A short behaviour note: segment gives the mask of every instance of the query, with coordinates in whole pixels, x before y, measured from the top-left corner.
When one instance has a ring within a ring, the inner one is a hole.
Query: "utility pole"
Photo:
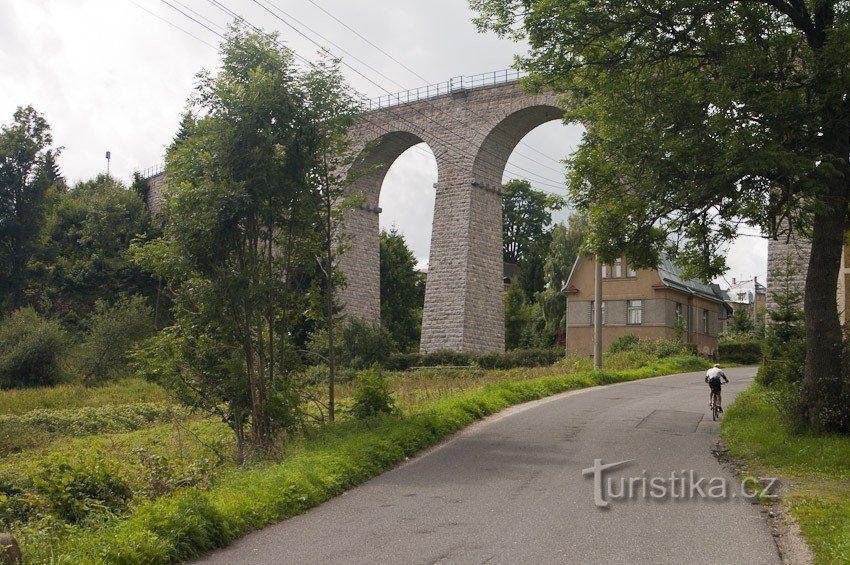
[[[595,282],[594,305],[594,369],[600,369],[602,365],[602,270],[602,266],[599,260],[599,256],[597,254],[594,259],[595,261]]]

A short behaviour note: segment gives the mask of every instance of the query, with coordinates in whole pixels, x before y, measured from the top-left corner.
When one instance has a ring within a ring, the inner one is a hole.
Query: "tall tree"
[[[528,297],[544,288],[543,265],[550,238],[551,212],[563,207],[565,203],[562,198],[533,189],[529,181],[514,179],[503,185],[503,258],[505,262],[517,264],[520,269],[520,282]]]
[[[402,351],[407,351],[418,347],[421,330],[422,310],[424,306],[424,294],[420,293],[419,275],[414,254],[407,246],[404,236],[393,227],[390,231],[382,230],[380,238],[381,321],[384,326],[392,335],[395,342]]]
[[[297,74],[291,54],[270,35],[251,33],[238,26],[230,29],[222,46],[222,64],[219,73],[201,72],[192,110],[199,117],[185,138],[168,151],[166,172],[169,182],[163,211],[167,220],[164,237],[136,248],[137,259],[168,281],[174,295],[175,324],[151,345],[148,351],[163,351],[176,359],[167,379],[196,403],[215,407],[233,429],[240,449],[244,445],[243,426],[250,423],[251,442],[260,449],[268,446],[277,426],[287,428],[298,403],[283,352],[294,321],[286,314],[307,309],[304,296],[287,285],[302,269],[313,269],[319,252],[315,226],[318,205],[316,160],[335,146],[318,138],[327,134],[326,126],[316,121],[337,119],[330,104],[320,113],[316,79]],[[143,359],[156,359],[159,354],[149,354]],[[292,305],[301,300],[301,309]]]
[[[128,252],[130,244],[135,238],[153,236],[150,216],[141,197],[112,176],[100,175],[94,179],[76,184],[71,190],[58,192],[53,199],[45,224],[44,239],[31,260],[32,272],[26,291],[33,301],[37,298],[47,310],[71,323],[91,312],[97,299],[111,302],[119,293],[138,294],[153,296],[155,282],[134,264]]]
[[[812,427],[833,429],[841,425],[841,332],[835,296],[850,193],[850,19],[850,5],[842,1],[762,0],[743,1],[675,0],[613,0],[602,7],[593,0],[579,0],[567,3],[542,0],[472,0],[480,27],[527,39],[531,50],[522,64],[532,74],[529,83],[570,93],[567,118],[592,125],[571,161],[570,188],[576,204],[590,214],[592,248],[606,261],[624,252],[641,266],[652,266],[665,248],[690,273],[709,279],[725,270],[724,245],[735,237],[739,223],[757,227],[772,238],[790,229],[808,235],[813,243],[805,290],[807,348],[804,392],[805,418]]]
[[[45,215],[45,197],[51,185],[62,178],[54,161],[60,150],[51,148],[52,139],[48,122],[31,106],[17,108],[13,116],[13,122],[0,128],[0,289],[3,293],[6,310],[13,310],[21,306],[24,300],[27,264],[36,246]]]
[[[552,230],[550,243],[544,266],[544,272],[546,288],[536,295],[536,299],[541,308],[545,324],[545,332],[554,337],[560,329],[565,327],[566,302],[562,289],[568,279],[585,238],[587,227],[586,217],[573,213],[566,224],[557,224]]]
[[[352,160],[347,133],[356,115],[356,106],[350,95],[346,84],[336,61],[329,62],[321,60],[303,77],[305,121],[309,125],[308,134],[310,159],[308,177],[318,200],[317,213],[319,240],[317,261],[324,284],[322,290],[323,298],[322,311],[328,338],[328,415],[331,422],[335,420],[335,383],[336,371],[335,324],[339,306],[337,302],[336,289],[344,281],[338,266],[339,255],[345,250],[346,242],[344,232],[345,211],[353,202],[345,190],[351,179],[342,174]]]

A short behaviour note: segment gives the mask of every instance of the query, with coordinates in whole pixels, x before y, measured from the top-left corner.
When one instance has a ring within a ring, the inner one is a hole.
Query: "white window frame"
[[[642,320],[643,300],[627,300],[627,323],[630,325],[642,325]]]
[[[703,313],[703,333],[705,334],[709,334],[709,310],[704,308]]]
[[[633,266],[629,264],[627,267],[627,276],[630,277],[636,277],[636,270]]]
[[[618,258],[614,260],[613,268],[613,272],[612,277],[615,278],[622,278],[622,258]]]

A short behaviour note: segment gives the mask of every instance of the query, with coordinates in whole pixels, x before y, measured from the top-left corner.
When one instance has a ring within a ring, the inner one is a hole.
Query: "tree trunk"
[[[850,152],[850,140],[848,136],[848,127],[835,126],[825,134],[832,140],[826,152],[836,156],[835,171],[827,180],[826,193],[823,199],[825,207],[814,214],[811,253],[805,286],[804,305],[806,336],[806,359],[804,377],[804,417],[811,428],[828,430],[838,424],[843,376],[841,371],[842,335],[836,299],[837,283],[846,228],[846,219],[850,197],[848,193],[848,168],[847,157]]]

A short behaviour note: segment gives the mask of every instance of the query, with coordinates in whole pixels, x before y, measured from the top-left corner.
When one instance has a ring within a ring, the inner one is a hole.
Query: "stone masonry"
[[[340,296],[345,313],[373,322],[380,322],[379,199],[382,183],[390,166],[406,149],[423,142],[429,146],[437,161],[438,175],[420,351],[452,350],[481,353],[504,352],[504,331],[501,182],[506,163],[516,145],[531,129],[564,116],[555,93],[528,94],[515,81],[469,89],[453,89],[451,93],[367,112],[350,132],[355,158],[349,169],[355,179],[348,189],[359,196],[358,205],[347,212],[344,224],[348,248],[339,261],[347,283]],[[148,206],[155,214],[160,208],[165,175],[157,174],[149,178]]]
[[[351,133],[359,156],[351,166],[359,172],[350,188],[362,197],[362,204],[348,213],[345,229],[349,236],[349,250],[342,256],[340,265],[347,278],[347,286],[341,294],[346,313],[377,322],[380,318],[378,202],[382,183],[388,169],[402,152],[421,142],[428,144],[437,160],[438,176],[422,332],[421,351],[428,352],[446,349],[481,353],[504,351],[504,342],[501,183],[505,166],[513,149],[526,134],[539,125],[563,117],[555,94],[528,95],[515,81],[506,84],[454,91],[450,94],[377,110],[365,114]]]
[[[805,284],[811,251],[811,241],[792,233],[791,236],[780,235],[778,240],[769,239],[768,244],[768,268],[766,285],[767,289],[766,306],[769,312],[777,306],[773,294],[779,290],[781,282],[777,278],[784,272],[789,260],[794,267],[794,274],[789,282],[801,292],[805,289]]]

